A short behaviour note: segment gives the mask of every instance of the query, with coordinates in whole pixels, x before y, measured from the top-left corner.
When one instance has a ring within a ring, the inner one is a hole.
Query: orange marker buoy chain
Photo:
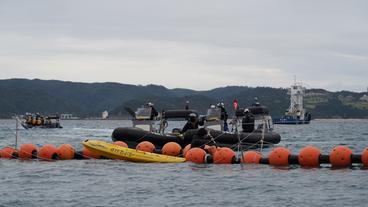
[[[303,167],[318,167],[320,164],[320,157],[321,153],[319,149],[316,147],[312,146],[308,146],[303,148],[302,148],[299,153],[298,158],[299,164]]]
[[[368,166],[368,147],[364,149],[361,155],[361,160],[363,164],[363,166],[367,168]]]
[[[68,144],[64,144],[60,146],[57,150],[57,154],[59,159],[62,160],[67,160],[74,159],[75,155],[75,150],[72,145]]]
[[[1,150],[0,151],[0,157],[6,159],[13,159],[18,157],[18,153],[17,150],[11,147],[6,147]]]
[[[354,154],[350,148],[345,146],[338,146],[333,148],[328,155],[322,155],[320,149],[314,146],[307,146],[301,149],[297,155],[292,155],[289,149],[282,147],[275,147],[265,159],[260,152],[254,151],[247,151],[239,155],[240,159],[237,159],[237,154],[231,149],[226,147],[204,146],[204,149],[200,148],[191,148],[190,143],[183,149],[178,143],[172,142],[167,142],[162,148],[162,154],[172,156],[177,156],[183,154],[187,161],[199,164],[207,163],[222,164],[244,163],[245,164],[269,164],[275,166],[286,166],[294,164],[298,164],[302,167],[318,167],[322,164],[331,164],[331,167],[338,168],[350,167],[354,163],[362,163],[363,167],[368,168],[368,147],[364,149],[360,155]],[[18,150],[11,147],[5,147],[0,150],[0,158],[7,159],[12,159],[17,158],[25,160],[38,158],[39,160],[52,161],[50,160],[90,159],[90,158],[99,159],[104,158],[99,154],[91,151],[86,148],[81,152],[77,152],[71,144],[61,144],[58,148],[51,144],[46,144],[39,148],[33,144],[22,144]],[[136,149],[142,151],[151,152],[155,152],[155,147],[151,142],[143,141],[137,145]],[[114,142],[114,144],[124,147],[128,147],[127,143],[120,141]]]
[[[39,149],[38,153],[38,157],[39,159],[47,161],[54,160],[58,159],[57,149],[54,145],[50,144],[45,144]]]
[[[128,146],[125,142],[121,141],[115,141],[113,144],[123,147],[129,148],[128,147]]]
[[[185,146],[183,150],[183,157],[185,157],[187,152],[191,149],[191,144],[189,144]]]
[[[154,152],[155,148],[155,147],[152,143],[147,141],[142,141],[144,142],[140,142],[136,147],[137,150],[148,152],[152,152],[150,153]]]
[[[82,154],[85,159],[100,159],[101,157],[101,155],[97,153],[93,152],[88,149],[84,147],[83,146]]]
[[[19,153],[19,158],[22,159],[32,159],[37,158],[38,148],[33,144],[24,144],[20,146]]]
[[[231,149],[226,147],[223,147],[218,149],[214,152],[213,159],[214,164],[231,164],[235,162],[236,153]]]
[[[334,148],[333,148],[330,153],[329,156],[330,162],[332,167],[340,168],[344,167],[348,167],[352,164],[351,159],[352,153],[351,149],[345,146],[338,146]]]
[[[178,156],[181,152],[182,148],[181,147],[178,143],[174,142],[169,142],[165,144],[162,148],[162,154],[172,156]]]
[[[200,148],[191,148],[186,154],[185,156],[186,160],[194,163],[201,164],[205,163],[205,160],[206,154],[205,150],[204,150]]]
[[[270,165],[281,166],[285,166],[289,164],[289,156],[291,155],[290,151],[286,148],[282,147],[275,147],[270,153],[268,159],[269,159],[269,163]]]
[[[262,156],[260,152],[252,151],[247,151],[243,153],[243,156],[241,162],[247,164],[259,164],[262,158]]]

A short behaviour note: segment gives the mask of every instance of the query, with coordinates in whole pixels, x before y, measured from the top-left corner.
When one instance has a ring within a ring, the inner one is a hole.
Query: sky
[[[188,88],[198,90],[204,90],[231,85],[252,86],[289,87],[294,81],[294,76],[308,88],[322,88],[332,91],[348,90],[360,92],[368,89],[368,0],[300,0],[228,0],[154,0],[66,0],[60,1],[38,0],[0,0],[0,79],[17,78],[28,78],[51,79],[86,82],[115,82],[140,85],[157,84],[172,88]]]

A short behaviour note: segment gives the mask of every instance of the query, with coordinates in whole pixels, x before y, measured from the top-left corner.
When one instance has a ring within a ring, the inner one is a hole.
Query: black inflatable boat
[[[257,107],[241,108],[236,111],[236,119],[232,120],[237,124],[232,124],[233,127],[232,132],[226,132],[222,130],[224,122],[220,118],[220,114],[216,113],[217,108],[210,108],[205,118],[204,126],[209,132],[210,137],[219,147],[236,147],[240,142],[240,146],[256,148],[262,146],[267,147],[267,146],[279,143],[281,139],[280,135],[272,131],[272,120],[269,115],[267,107],[261,106],[255,106]],[[182,134],[180,133],[181,129],[174,129],[171,131],[177,133],[169,133],[165,132],[168,123],[167,119],[182,119],[187,120],[190,114],[194,113],[197,114],[197,112],[193,110],[171,110],[163,112],[159,130],[155,128],[154,120],[148,120],[150,112],[143,112],[147,115],[142,116],[142,112],[147,110],[138,109],[135,113],[133,121],[133,127],[120,127],[115,129],[112,134],[112,141],[125,141],[131,148],[135,148],[137,144],[143,141],[148,141],[152,143],[159,149],[165,144],[169,142],[175,142],[184,147],[188,144],[192,143],[193,138],[197,133],[198,129],[189,130]],[[239,131],[240,123],[239,120],[247,114],[243,111],[250,110],[254,117],[254,122],[250,131]],[[203,142],[210,141],[208,137],[203,138]]]
[[[120,127],[122,128],[117,128],[113,131],[112,136],[112,141],[123,141],[127,143],[130,147],[134,148],[139,143],[143,141],[148,141],[154,144],[157,148],[161,148],[165,144],[169,142],[175,142],[179,144],[183,147],[192,142],[194,136],[197,132],[197,130],[189,130],[182,135],[178,134],[163,134],[151,132],[141,129],[133,127]],[[246,133],[240,132],[239,136],[235,133],[227,132],[223,132],[215,130],[209,130],[212,137],[218,146],[223,147],[231,147],[236,145],[239,143],[239,139],[242,146],[250,146],[257,147],[261,144],[261,140],[263,140],[264,147],[265,146],[279,143],[281,139],[280,135],[276,133],[272,132],[264,133],[263,135],[261,131],[255,131],[251,133]]]

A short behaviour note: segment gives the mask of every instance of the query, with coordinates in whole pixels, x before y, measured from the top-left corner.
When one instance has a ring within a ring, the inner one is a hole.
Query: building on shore
[[[363,95],[360,99],[360,101],[368,102],[368,96],[367,95]]]
[[[72,116],[74,115],[72,114],[60,114],[60,119],[65,119],[63,120],[68,119],[79,119],[79,117]]]

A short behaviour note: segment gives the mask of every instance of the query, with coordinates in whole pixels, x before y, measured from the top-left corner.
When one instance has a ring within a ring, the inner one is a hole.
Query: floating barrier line
[[[193,148],[188,151],[185,157],[189,161],[197,163],[238,164],[236,163],[249,164],[266,164],[274,166],[278,166],[299,165],[303,167],[318,167],[322,164],[329,164],[334,168],[343,168],[352,166],[354,164],[361,164],[366,168],[368,168],[368,147],[363,150],[361,154],[354,154],[351,149],[345,146],[339,146],[335,147],[327,154],[322,154],[318,148],[313,146],[306,146],[308,147],[301,148],[298,154],[291,154],[290,150],[284,147],[274,147],[267,157],[263,157],[260,151],[249,150],[241,153],[241,159],[237,158],[239,155],[239,151],[237,155],[231,148],[225,147],[214,149],[211,154],[200,148]],[[6,147],[0,150],[0,155],[3,158],[12,159],[52,161],[62,159],[87,159],[96,158],[96,157],[86,154],[86,150],[80,151],[76,151],[71,145],[67,144],[62,145],[57,148],[52,145],[44,145],[40,148],[35,147],[33,144],[22,144],[18,150],[11,147]],[[179,154],[181,148],[173,143],[171,143],[171,147],[168,146],[166,151],[170,149],[175,151],[175,154]],[[96,153],[97,158],[98,159],[104,159],[104,158]],[[259,143],[252,143],[255,145]]]

